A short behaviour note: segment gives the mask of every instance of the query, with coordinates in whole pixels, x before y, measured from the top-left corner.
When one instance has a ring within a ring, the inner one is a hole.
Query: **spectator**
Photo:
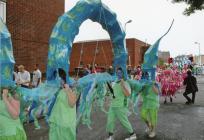
[[[95,66],[92,66],[90,67],[91,73],[97,73],[97,70],[96,72]]]
[[[18,69],[17,65],[15,65],[13,75],[13,79],[16,83],[17,82],[18,76]]]
[[[90,63],[89,65],[88,63],[84,69],[84,76],[85,76],[91,73],[90,67]]]
[[[129,64],[127,67],[127,71],[129,78],[131,75],[131,66]]]
[[[18,68],[19,72],[18,73],[17,84],[21,86],[22,87],[28,88],[29,87],[30,79],[30,73],[29,72],[25,70],[23,65],[20,65]]]
[[[36,64],[35,69],[33,73],[32,86],[34,87],[38,87],[41,82],[42,75],[40,69],[39,71],[39,66],[40,65]]]
[[[109,66],[108,71],[109,74],[112,75],[114,74],[113,67],[111,66]]]

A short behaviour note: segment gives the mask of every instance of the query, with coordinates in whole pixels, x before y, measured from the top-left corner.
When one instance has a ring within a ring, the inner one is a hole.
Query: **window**
[[[5,24],[6,22],[6,2],[4,2],[1,0],[0,1],[0,16],[2,19]]]

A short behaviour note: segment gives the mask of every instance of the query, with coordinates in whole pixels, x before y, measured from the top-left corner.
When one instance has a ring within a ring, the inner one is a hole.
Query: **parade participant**
[[[49,124],[50,128],[49,133],[49,140],[76,140],[76,99],[77,101],[76,95],[69,86],[69,85],[66,84],[66,75],[64,71],[65,70],[59,69],[59,75],[63,81],[62,84],[62,88],[59,92],[56,99],[55,103],[52,109],[51,114],[49,118]]]
[[[136,140],[137,138],[128,119],[128,100],[128,96],[130,96],[131,92],[130,87],[124,78],[124,74],[122,68],[118,68],[117,71],[117,81],[114,83],[113,84],[112,89],[113,87],[114,97],[116,97],[112,99],[108,114],[107,123],[107,131],[109,134],[109,136],[107,140],[113,140],[113,135],[115,126],[115,122],[117,118],[121,123],[124,128],[128,131],[130,136],[125,140]]]
[[[179,76],[176,76],[176,71],[174,71],[171,69],[167,69],[162,71],[161,70],[161,74],[157,75],[157,81],[161,83],[162,96],[163,96],[165,100],[164,99],[164,104],[168,103],[167,102],[167,98],[169,98],[171,103],[172,101],[173,103],[173,97],[175,97],[175,94],[178,89],[177,85],[178,85],[180,81],[179,80],[177,81],[175,80],[179,78]]]
[[[156,136],[156,132],[155,131],[157,123],[157,117],[159,106],[159,89],[155,82],[150,83],[152,84],[147,83],[149,84],[144,85],[143,90],[142,88],[141,94],[143,101],[141,111],[141,115],[142,121],[143,119],[147,126],[146,130],[145,130],[149,137],[152,138]]]
[[[113,69],[112,65],[111,67],[110,65],[107,70],[107,72],[111,75],[113,75],[114,74]]]
[[[90,64],[87,64],[85,68],[84,67],[84,72],[83,76],[85,76],[91,73],[90,66],[91,68]]]
[[[36,101],[33,101],[33,102],[29,110],[29,113],[28,113],[30,116],[31,114],[34,120],[35,129],[40,129],[40,126],[38,122],[38,114],[37,116],[38,112],[37,111],[39,110],[39,106],[38,106]],[[39,66],[37,63],[35,66],[35,70],[33,71],[32,86],[32,87],[37,88],[41,82],[42,75],[40,69],[39,71]]]
[[[197,83],[197,81],[195,77],[191,75],[193,74],[191,72],[189,69],[187,72],[187,77],[184,79],[184,83],[182,84],[186,85],[186,88],[184,93],[183,94],[183,95],[187,100],[186,104],[192,104],[190,103],[194,104],[195,99],[195,95],[198,90]],[[189,98],[188,95],[189,94],[192,93],[192,99]]]
[[[2,86],[0,101],[0,140],[27,140],[25,132],[19,118],[20,108],[20,103],[18,99],[18,95],[13,91],[12,90],[12,94],[8,88],[3,88]]]

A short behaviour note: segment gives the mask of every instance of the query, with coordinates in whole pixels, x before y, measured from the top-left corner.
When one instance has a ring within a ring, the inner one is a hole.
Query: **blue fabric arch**
[[[16,84],[13,81],[13,71],[15,62],[13,54],[13,49],[11,40],[11,36],[5,24],[4,24],[2,19],[0,17],[0,87],[6,86],[6,87],[10,86],[14,86]]]
[[[116,18],[116,14],[113,12],[105,5],[99,0],[80,0],[71,10],[59,17],[58,21],[54,27],[49,41],[48,61],[47,68],[47,79],[48,81],[56,79],[54,75],[53,77],[53,73],[59,68],[64,69],[67,75],[67,81],[69,81],[69,76],[68,72],[70,67],[70,56],[74,39],[79,32],[79,27],[85,20],[89,19],[94,22],[98,22],[109,34],[113,45],[114,61],[113,65],[114,69],[118,66],[122,67],[124,71],[126,78],[127,76],[126,66],[127,58],[127,53],[125,39],[125,33],[121,25]]]

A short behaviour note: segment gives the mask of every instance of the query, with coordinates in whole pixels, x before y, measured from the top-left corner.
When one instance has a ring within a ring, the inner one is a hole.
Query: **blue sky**
[[[204,54],[204,11],[199,11],[194,14],[190,16],[184,16],[182,13],[187,5],[183,4],[172,4],[170,0],[102,0],[109,8],[117,14],[117,17],[123,26],[130,18],[132,21],[132,23],[127,24],[126,33],[127,38],[136,38],[149,43],[152,44],[167,30],[171,23],[172,19],[176,20],[175,21],[171,31],[169,33],[161,42],[159,49],[163,51],[169,51],[173,57],[182,54],[191,54],[198,55],[198,45],[193,42],[199,42],[201,49],[201,53]],[[88,20],[81,25],[79,34],[76,36],[75,41],[89,40],[109,38],[109,35],[102,28],[98,23],[94,23]],[[76,4],[77,0],[65,0],[65,11],[70,10]]]

